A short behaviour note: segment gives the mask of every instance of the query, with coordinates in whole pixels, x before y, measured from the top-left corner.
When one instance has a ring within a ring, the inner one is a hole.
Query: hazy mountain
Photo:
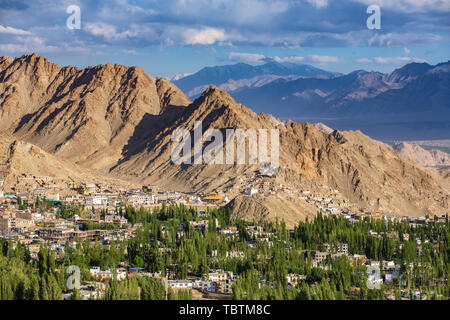
[[[448,116],[450,112],[450,88],[449,84],[450,74],[447,67],[449,63],[433,67],[425,63],[423,64],[413,63],[388,74],[383,74],[378,72],[356,71],[343,76],[325,79],[298,79],[293,81],[279,80],[257,88],[242,89],[232,94],[238,101],[250,106],[257,111],[266,112],[273,111],[275,116],[288,117],[295,117],[301,115],[356,115],[368,117],[387,115],[384,113],[411,112],[411,105],[416,109],[420,107],[430,113],[445,111]],[[402,115],[408,118],[408,113]]]
[[[450,154],[444,152],[436,149],[427,150],[423,148],[416,144],[412,144],[405,142],[399,142],[393,145],[394,150],[398,152],[402,156],[409,159],[421,164],[425,166],[450,166]]]
[[[196,73],[177,79],[173,79],[175,84],[191,98],[199,96],[208,86],[215,85],[230,92],[247,87],[259,87],[278,79],[284,79],[293,80],[302,77],[332,77],[337,74],[306,65],[293,63],[280,63],[273,61],[262,65],[254,66],[244,63],[238,63],[233,65],[229,65],[210,67],[205,67]]]
[[[384,74],[377,72],[355,71],[343,76],[322,79],[312,78],[304,78],[293,80],[280,79],[259,87],[244,88],[230,93],[237,101],[246,105],[258,112],[269,112],[280,118],[301,119],[317,122],[323,122],[330,126],[341,129],[359,129],[369,132],[379,139],[406,140],[429,139],[443,139],[450,136],[450,62],[434,66],[424,63],[411,63],[390,73]]]

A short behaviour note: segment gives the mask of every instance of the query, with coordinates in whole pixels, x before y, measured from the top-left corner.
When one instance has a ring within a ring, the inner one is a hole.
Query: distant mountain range
[[[256,112],[270,113],[279,118],[318,122],[322,122],[339,129],[367,129],[370,134],[380,139],[413,139],[422,138],[431,139],[450,137],[450,61],[433,66],[426,63],[410,63],[390,73],[370,72],[358,70],[345,75],[329,72],[305,65],[285,64],[273,62],[259,66],[252,66],[245,64],[205,68],[196,73],[174,82],[189,96],[195,96],[210,84],[214,84],[227,91],[239,102],[249,107]],[[423,136],[413,135],[420,132]]]
[[[310,78],[330,78],[339,75],[339,74],[319,69],[309,65],[290,63],[280,63],[272,61],[262,65],[254,66],[244,63],[238,63],[233,65],[229,65],[210,67],[205,67],[196,73],[185,76],[181,75],[177,75],[171,79],[177,86],[191,98],[196,98],[207,88],[211,85],[215,85],[224,90],[231,92],[245,88],[256,88],[270,83],[276,80],[285,80],[290,81],[305,77]]]
[[[402,156],[409,159],[421,164],[425,166],[435,167],[442,166],[440,167],[450,166],[450,154],[436,149],[427,150],[416,144],[412,144],[405,142],[398,142],[393,145],[393,149],[399,153]]]

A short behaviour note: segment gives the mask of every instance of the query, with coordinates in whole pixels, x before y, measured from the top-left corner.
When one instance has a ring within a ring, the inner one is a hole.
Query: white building
[[[218,286],[216,282],[210,281],[205,281],[197,280],[193,283],[193,287],[196,288],[210,292],[214,293],[217,292]]]
[[[192,288],[194,284],[192,281],[188,280],[168,280],[168,286],[172,288],[182,288],[186,289],[188,288]]]
[[[107,203],[107,198],[105,197],[96,196],[92,197],[87,197],[86,200],[86,205],[90,206],[95,205],[106,205]]]
[[[100,281],[108,280],[112,278],[115,274],[109,270],[109,269],[101,272],[100,267],[92,267],[90,270],[90,276]],[[120,268],[116,269],[116,279],[120,281],[126,279],[127,275],[125,270],[123,268]]]
[[[127,202],[131,203],[133,206],[137,207],[142,206],[155,204],[156,202],[156,198],[154,194],[132,194],[134,195],[129,195],[127,198]]]

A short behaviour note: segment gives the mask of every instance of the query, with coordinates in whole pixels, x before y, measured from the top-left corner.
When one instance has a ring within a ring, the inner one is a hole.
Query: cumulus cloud
[[[202,29],[187,29],[184,33],[184,39],[186,44],[193,45],[211,45],[217,42],[227,41],[228,37],[223,29],[219,29],[215,28],[206,27]]]
[[[335,63],[339,62],[339,60],[337,57],[331,56],[312,55],[311,55],[307,57],[307,61],[314,63],[322,64]]]
[[[60,49],[56,46],[48,45],[44,39],[40,37],[18,37],[17,39],[19,43],[10,43],[0,44],[0,50],[9,53],[29,53],[34,52],[51,53],[56,52]]]
[[[275,56],[273,59],[274,61],[282,63],[282,62],[286,62],[295,63],[303,62],[305,58],[301,56],[290,56],[279,58],[281,57]]]
[[[411,52],[410,49],[406,48],[408,47],[403,47],[405,48],[403,49],[405,54],[408,55],[410,55]]]
[[[141,27],[133,24],[127,29],[123,31],[119,32],[117,31],[115,26],[107,23],[87,23],[85,29],[87,31],[91,34],[95,36],[100,36],[109,41],[119,40],[123,40],[123,39],[136,37],[145,31],[145,27]]]
[[[436,43],[447,42],[449,41],[448,35],[447,37],[435,34],[425,33],[414,33],[410,32],[406,33],[393,33],[377,34],[370,37],[367,42],[369,46],[387,47],[404,46],[410,44]]]
[[[380,64],[397,65],[409,63],[413,62],[417,62],[422,63],[427,61],[423,59],[415,57],[376,57],[373,59],[375,63]]]
[[[19,35],[29,35],[33,34],[31,32],[19,29],[7,26],[6,27],[1,25],[0,26],[0,33],[4,34]]]
[[[136,51],[137,50],[131,49],[132,50],[128,49],[124,49],[119,51],[122,53],[124,53],[129,55],[138,56],[142,55],[144,54]]]
[[[421,58],[415,57],[404,57],[398,56],[400,57],[374,57],[373,59],[365,58],[361,58],[356,60],[357,63],[366,64],[370,64],[389,65],[401,65],[409,63],[415,62],[419,63],[428,62],[427,60]]]
[[[283,63],[287,62],[292,63],[301,63],[324,64],[335,63],[340,62],[338,58],[333,56],[309,55],[305,57],[301,56],[287,56],[283,57],[275,56],[268,56],[261,54],[250,53],[236,52],[230,52],[228,55],[228,60],[236,62],[257,63],[261,63],[270,61],[274,61],[279,63]]]
[[[328,0],[307,0],[307,2],[311,4],[317,8],[323,8],[328,6]]]
[[[261,54],[245,53],[239,52],[232,52],[228,53],[228,60],[236,62],[255,63],[259,63],[263,62],[266,58],[266,56]]]
[[[88,48],[94,52],[111,45],[127,50],[140,49],[150,46],[230,46],[237,47],[236,51],[248,49],[253,51],[262,47],[289,48],[336,48],[365,46],[409,48],[415,45],[433,44],[446,46],[450,41],[450,27],[447,10],[450,0],[349,0],[345,1],[309,0],[157,0],[148,1],[117,0],[104,3],[99,1],[81,0],[75,1],[82,9],[82,30],[68,30],[65,26],[65,10],[67,5],[65,1],[53,3],[43,0],[30,1],[20,11],[1,7],[0,12],[2,19],[0,30],[0,43],[10,50],[24,45],[15,36],[29,36],[38,35],[46,39],[46,46],[63,47],[70,36],[72,41],[78,41],[77,46]],[[382,30],[368,30],[365,25],[366,9],[369,4],[381,5],[383,19]],[[336,57],[318,56],[278,57],[279,62],[334,63],[339,61]],[[253,61],[259,57],[241,56],[242,61]],[[270,57],[276,62],[277,57]]]
[[[450,12],[450,0],[394,0],[396,1],[388,0],[352,0],[354,1],[362,3],[366,5],[379,5],[383,11],[383,8],[409,13],[414,12],[421,12],[429,10],[433,10],[445,12]]]
[[[98,36],[102,36],[107,39],[112,39],[117,37],[116,28],[113,26],[106,23],[88,23],[85,28],[87,31],[93,35]]]

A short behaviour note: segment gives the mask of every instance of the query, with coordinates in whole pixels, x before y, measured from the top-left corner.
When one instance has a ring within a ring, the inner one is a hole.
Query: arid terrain
[[[339,202],[349,207],[395,215],[407,215],[444,214],[449,212],[449,190],[445,180],[423,166],[427,163],[414,159],[422,164],[407,159],[385,144],[374,140],[359,131],[338,131],[306,123],[302,124],[292,121],[282,122],[264,113],[257,114],[234,100],[228,93],[214,86],[208,88],[192,103],[184,93],[166,79],[151,77],[140,68],[109,64],[81,69],[73,67],[61,67],[34,53],[14,59],[7,57],[0,57],[0,125],[4,132],[1,136],[5,187],[13,184],[15,175],[43,173],[70,181],[76,180],[109,179],[136,184],[156,184],[174,191],[195,192],[217,191],[224,194],[232,201],[228,204],[238,215],[255,214],[270,219],[279,218],[294,222],[317,213],[317,208],[295,197],[284,194],[246,196],[247,190],[266,181],[290,189],[317,191],[324,187],[338,191]],[[172,134],[178,127],[193,131],[195,121],[202,121],[203,132],[209,129],[278,129],[280,134],[280,167],[276,176],[258,179],[259,165],[205,165],[175,165],[170,156],[176,142],[171,141]],[[434,160],[441,161],[442,155],[437,155]]]

